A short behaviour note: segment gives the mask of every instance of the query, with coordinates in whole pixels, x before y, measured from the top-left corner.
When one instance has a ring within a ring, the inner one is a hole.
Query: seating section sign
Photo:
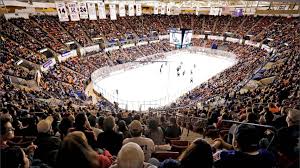
[[[57,2],[59,1],[55,2],[57,11],[58,13],[59,21],[69,21],[68,13],[64,2]]]
[[[88,6],[89,20],[97,20],[96,10],[95,3],[88,3],[87,2]]]
[[[71,21],[78,21],[80,20],[79,15],[78,6],[77,8],[77,3],[73,2],[69,2],[71,3],[68,3],[68,5],[70,16]]]
[[[111,4],[109,5],[110,11],[110,19],[113,20],[117,20],[116,13],[116,5],[115,4]]]
[[[99,2],[98,5],[98,10],[99,18],[102,19],[106,19],[106,17],[105,4],[103,2]]]
[[[79,9],[80,20],[81,19],[88,19],[89,16],[88,13],[87,7],[85,2],[80,2],[78,3]]]

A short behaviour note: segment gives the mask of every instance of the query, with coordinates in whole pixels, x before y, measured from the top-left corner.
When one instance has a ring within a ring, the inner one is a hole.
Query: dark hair
[[[102,128],[103,130],[103,125],[105,117],[104,116],[100,116],[98,119],[98,126]]]
[[[171,117],[170,120],[170,124],[173,126],[177,126],[177,122],[175,117]]]
[[[252,112],[251,112],[247,114],[247,122],[250,123],[257,123],[257,118],[256,114],[255,114]]]
[[[153,118],[149,120],[148,127],[150,130],[157,130],[159,125],[158,121],[155,119]]]
[[[96,125],[96,120],[97,120],[96,116],[92,115],[91,114],[88,118],[88,120],[90,124],[90,126],[95,127]]]
[[[180,162],[179,162],[176,160],[171,159],[167,159],[165,160],[160,164],[159,168],[180,168]]]
[[[86,118],[85,113],[80,113],[76,115],[75,120],[75,125],[76,129],[80,129],[84,128],[84,126],[86,122]]]
[[[126,125],[126,122],[124,120],[120,120],[118,123],[118,129],[121,133],[122,132],[128,131],[128,129]]]
[[[7,131],[5,126],[9,121],[10,123],[10,119],[8,118],[1,118],[0,123],[1,121],[1,130],[0,134],[1,136],[5,134],[6,134]]]
[[[62,142],[57,154],[56,161],[56,168],[60,168],[71,167],[75,168],[78,167],[84,167],[93,168],[99,166],[98,163],[97,155],[84,139],[77,134],[79,133],[74,132],[67,135]]]
[[[201,139],[197,139],[183,152],[179,158],[181,165],[182,168],[194,168],[199,167],[199,164],[201,164],[201,168],[212,168],[213,164],[213,158],[211,146],[205,141]]]
[[[73,127],[73,123],[69,118],[65,117],[66,118],[63,118],[59,125],[59,130],[62,135],[67,135],[69,128]]]
[[[139,114],[136,114],[133,118],[133,120],[137,120],[140,121],[141,117]]]
[[[243,124],[241,124],[236,128],[235,137],[236,140],[241,151],[246,152],[252,152],[256,150],[257,150],[259,142],[259,138],[258,131],[255,126]]]
[[[1,168],[18,168],[22,166],[24,166],[24,154],[21,149],[20,147],[9,147],[0,151],[1,153]]]

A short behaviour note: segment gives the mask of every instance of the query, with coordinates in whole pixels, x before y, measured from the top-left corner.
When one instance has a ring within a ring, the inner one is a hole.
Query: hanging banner
[[[77,3],[75,2],[71,2],[69,3],[68,4],[69,12],[71,21],[78,21],[80,20],[79,16],[79,12],[77,7]]]
[[[97,20],[96,10],[95,3],[87,3],[88,6],[89,20]]]
[[[117,20],[116,13],[116,5],[115,4],[111,4],[109,5],[110,11],[110,19],[113,20]]]
[[[104,2],[99,2],[98,5],[98,10],[99,18],[102,19],[106,19],[106,15],[105,6]]]
[[[171,4],[167,4],[167,15],[171,15]]]
[[[160,12],[158,11],[159,9],[158,3],[154,3],[154,14],[156,15]]]
[[[196,6],[195,13],[198,17],[199,13],[200,15],[199,10],[200,10],[198,6],[197,8]]]
[[[120,2],[119,5],[119,16],[122,17],[126,16],[126,11],[124,2]]]
[[[136,16],[141,16],[142,14],[142,10],[141,3],[136,3]]]
[[[69,19],[66,7],[64,2],[55,2],[57,11],[58,13],[59,21],[69,21]]]
[[[160,7],[161,16],[162,15],[166,14],[165,13],[166,7],[164,3],[162,3]]]
[[[133,3],[129,3],[128,6],[128,15],[130,16],[134,16],[135,15],[134,4]]]
[[[78,3],[79,9],[80,19],[88,19],[88,14],[87,7],[85,2],[80,2]]]

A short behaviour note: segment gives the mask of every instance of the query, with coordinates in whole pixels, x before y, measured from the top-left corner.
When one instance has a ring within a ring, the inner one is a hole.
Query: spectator
[[[273,168],[275,161],[273,155],[267,151],[263,149],[258,149],[259,140],[259,136],[257,130],[254,126],[246,125],[242,124],[237,127],[233,139],[233,146],[235,150],[227,150],[218,152],[214,154],[215,166],[217,168],[241,168],[239,167],[251,168],[255,167],[260,168]]]
[[[171,159],[167,159],[165,160],[160,164],[159,168],[181,168],[180,162],[176,160]]]
[[[278,135],[278,142],[279,148],[278,146],[279,154],[279,164],[281,168],[297,168],[300,166],[299,157],[299,150],[300,152],[299,145],[299,140],[300,134],[299,136],[300,128],[300,111],[295,109],[288,110],[288,114],[286,119],[288,124],[288,127],[283,128],[279,130]]]
[[[126,122],[124,120],[120,120],[118,123],[118,131],[122,133],[124,138],[124,139],[129,138],[131,138],[132,137],[129,130],[128,129],[126,125]]]
[[[50,116],[45,119],[40,121],[39,122],[37,125],[38,134],[37,138],[34,143],[35,144],[36,144],[38,148],[35,150],[34,157],[35,159],[39,159],[44,163],[54,166],[55,160],[55,156],[60,145],[61,141],[60,139],[50,134],[53,134],[51,126],[53,120],[52,116]]]
[[[97,141],[97,145],[99,148],[108,150],[111,154],[116,156],[121,148],[122,147],[123,135],[120,133],[114,131],[115,125],[115,121],[114,117],[110,116],[109,116],[104,119],[103,127],[104,131],[98,135]]]
[[[170,125],[166,128],[165,135],[166,137],[171,138],[178,138],[180,137],[182,133],[181,129],[178,125],[175,117],[171,117],[170,120]]]
[[[94,149],[96,146],[96,138],[93,131],[92,130],[89,123],[87,119],[87,117],[85,113],[78,113],[75,118],[75,127],[70,129],[69,132],[78,131],[80,131],[84,133],[90,146],[92,146]]]
[[[66,136],[63,141],[61,146],[59,149],[56,159],[56,168],[66,168],[64,167],[81,168],[85,167],[88,168],[107,168],[111,165],[111,161],[110,158],[106,157],[100,157],[89,145],[85,136],[82,131],[74,131]]]
[[[96,116],[92,115],[91,114],[88,118],[88,120],[93,131],[96,137],[98,137],[98,135],[102,132],[104,132],[102,130],[96,127],[96,122],[97,124],[96,120],[97,120]]]
[[[123,146],[118,154],[117,160],[116,164],[113,165],[109,168],[156,168],[156,166],[154,166],[148,163],[144,162],[145,158],[144,157],[143,151],[139,145],[135,143],[131,142],[129,142]]]
[[[150,119],[148,123],[148,130],[145,131],[145,136],[153,140],[154,144],[157,145],[161,145],[165,144],[164,134],[162,129],[158,125],[158,121],[155,119]]]
[[[6,143],[10,140],[14,138],[14,128],[13,128],[9,118],[1,118],[1,138],[0,136],[1,147],[0,149],[2,150],[8,147],[10,146]]]
[[[205,141],[201,139],[197,139],[192,142],[192,143],[181,155],[179,158],[179,160],[181,164],[181,168],[195,168],[199,167],[199,164],[201,164],[200,168],[212,168],[213,166],[213,159],[211,146]]]
[[[73,122],[68,118],[70,117],[65,117],[65,119],[64,117],[59,125],[59,131],[61,140],[63,140],[63,139],[68,133],[69,129],[73,127]]]
[[[26,156],[22,148],[18,147],[8,147],[8,148],[0,150],[1,164],[1,168],[29,168],[30,164],[29,160]]]
[[[103,124],[105,117],[101,116],[98,118],[98,127],[101,131],[102,130],[103,133]]]
[[[150,158],[152,154],[155,150],[155,146],[153,140],[149,138],[146,138],[142,136],[143,128],[141,122],[137,120],[133,120],[129,126],[130,131],[132,136],[132,138],[128,138],[124,139],[123,144],[124,145],[130,142],[133,142],[138,144],[142,149],[144,153],[145,157],[145,161],[147,162]]]

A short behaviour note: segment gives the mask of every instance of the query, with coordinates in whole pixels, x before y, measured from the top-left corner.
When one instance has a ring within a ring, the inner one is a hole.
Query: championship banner
[[[162,3],[160,7],[161,16],[162,15],[166,14],[165,13],[166,7],[164,3]]]
[[[104,2],[99,2],[98,5],[98,10],[99,18],[102,19],[106,19],[106,15],[105,6]]]
[[[88,6],[89,20],[97,20],[96,10],[95,3],[87,3]]]
[[[197,8],[196,6],[195,13],[198,17],[199,13],[200,15],[199,10],[200,10],[198,6]]]
[[[128,15],[130,16],[134,16],[135,15],[134,4],[133,3],[129,3],[128,6]]]
[[[171,4],[167,4],[167,15],[171,15]]]
[[[154,3],[154,13],[156,16],[159,12],[159,8],[158,3]]]
[[[110,11],[110,19],[113,20],[117,20],[116,13],[116,5],[115,4],[111,4],[109,5]]]
[[[85,2],[80,2],[78,3],[79,9],[80,19],[88,19],[89,15],[88,14],[87,7]]]
[[[58,13],[59,21],[69,21],[69,19],[66,7],[64,2],[55,2],[57,11]]]
[[[119,16],[122,17],[126,16],[126,11],[124,2],[120,2],[119,5]]]
[[[77,3],[75,2],[72,2],[68,3],[68,5],[70,16],[71,21],[78,21],[80,20],[79,16],[79,12],[77,7]]]
[[[141,3],[136,3],[136,16],[141,16],[142,14],[142,10]]]

